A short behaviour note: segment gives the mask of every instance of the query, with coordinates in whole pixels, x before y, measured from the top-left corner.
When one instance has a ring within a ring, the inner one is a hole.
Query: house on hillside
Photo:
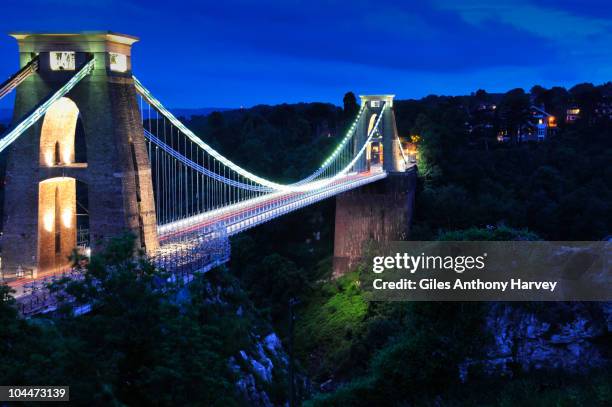
[[[591,119],[597,119],[612,120],[612,98],[606,97],[595,105]],[[574,105],[570,107],[566,110],[566,123],[572,124],[582,117],[584,112],[582,112],[580,107]]]
[[[557,132],[557,122],[555,116],[545,111],[543,107],[532,105],[530,108],[528,119],[522,124],[521,124],[518,132],[520,141],[543,141]],[[507,142],[511,140],[510,136],[507,129],[500,129],[497,135],[498,142]]]
[[[557,126],[556,117],[544,110],[543,107],[532,105],[530,108],[530,117],[529,124],[532,130],[531,133],[531,137],[526,140],[541,141],[554,134],[557,130]]]

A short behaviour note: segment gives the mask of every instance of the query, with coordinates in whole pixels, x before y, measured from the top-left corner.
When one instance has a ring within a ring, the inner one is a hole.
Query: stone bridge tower
[[[10,271],[20,267],[38,272],[57,270],[68,265],[68,256],[76,246],[96,251],[107,238],[129,231],[136,235],[139,248],[151,251],[158,247],[151,173],[131,69],[131,46],[138,38],[109,32],[86,32],[78,34],[45,34],[19,33],[11,34],[18,42],[21,68],[36,57],[40,60],[38,72],[27,79],[16,90],[14,121],[18,120],[38,105],[48,95],[60,87],[88,60],[95,58],[95,68],[64,97],[53,104],[42,118],[29,129],[10,147],[7,164],[2,242],[3,270]]]
[[[390,173],[403,172],[405,168],[405,164],[402,157],[397,136],[397,131],[393,106],[394,95],[360,95],[361,103],[364,109],[362,116],[357,125],[357,141],[355,145],[356,150],[361,147],[366,140],[370,132],[381,114],[383,115],[379,124],[378,130],[374,136],[374,140],[368,148],[364,157],[360,160],[356,166],[357,171],[363,171],[369,169],[371,165],[382,164],[383,169]],[[378,152],[379,157],[375,157]],[[383,112],[384,105],[386,108]]]
[[[413,212],[416,184],[416,166],[404,161],[398,136],[393,105],[394,95],[370,95],[360,97],[364,112],[357,125],[357,146],[363,145],[380,114],[384,115],[379,123],[378,132],[367,148],[365,156],[355,165],[358,171],[374,170],[377,165],[389,174],[384,180],[342,193],[336,197],[335,233],[333,267],[335,276],[339,276],[351,270],[362,258],[362,251],[367,241],[388,241],[403,240],[408,236]],[[387,107],[383,112],[383,103]]]

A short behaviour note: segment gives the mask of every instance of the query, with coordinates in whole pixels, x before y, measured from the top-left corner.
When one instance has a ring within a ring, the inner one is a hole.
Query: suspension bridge
[[[0,85],[0,98],[16,91],[13,123],[0,138],[0,152],[8,151],[2,241],[2,271],[17,291],[17,297],[29,298],[32,312],[43,307],[48,299],[41,300],[34,294],[47,282],[65,273],[71,273],[68,258],[75,248],[87,255],[101,249],[107,239],[129,229],[137,238],[137,245],[158,266],[179,273],[202,272],[230,260],[228,237],[324,199],[340,195],[349,203],[338,210],[340,218],[363,213],[353,226],[336,223],[336,239],[348,260],[358,257],[357,248],[382,223],[382,232],[373,237],[396,238],[407,229],[409,214],[385,220],[374,212],[395,206],[405,213],[407,192],[394,188],[368,190],[366,186],[394,175],[409,174],[416,161],[403,147],[396,130],[392,95],[361,96],[361,108],[352,123],[318,167],[291,183],[283,183],[257,175],[218,152],[206,140],[206,135],[197,135],[167,109],[132,72],[131,47],[138,38],[109,32],[74,34],[13,33],[19,44],[21,69]],[[338,233],[350,233],[351,243]],[[370,196],[364,207],[364,196]]]

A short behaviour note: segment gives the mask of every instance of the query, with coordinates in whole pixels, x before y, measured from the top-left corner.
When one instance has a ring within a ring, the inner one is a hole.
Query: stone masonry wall
[[[404,240],[409,233],[414,204],[416,181],[416,170],[404,173],[390,173],[386,179],[341,194],[336,197],[336,208],[333,271],[335,277],[341,276],[352,269],[362,259],[362,251],[365,243],[371,240],[378,241]]]

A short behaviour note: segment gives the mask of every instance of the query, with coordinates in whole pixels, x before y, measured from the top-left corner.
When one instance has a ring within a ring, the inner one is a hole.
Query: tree
[[[345,94],[343,99],[344,111],[344,117],[349,119],[357,114],[359,107],[357,103],[356,98],[354,93],[349,91]]]
[[[217,111],[213,111],[208,117],[208,123],[210,127],[214,129],[218,129],[224,126],[225,122],[224,117],[222,113]]]
[[[478,89],[475,93],[474,95],[477,101],[479,102],[483,102],[488,101],[489,96],[485,89]]]
[[[530,94],[534,99],[534,101],[537,105],[544,104],[544,97],[547,91],[546,88],[543,87],[539,85],[535,85],[531,88],[530,93]]]
[[[575,86],[570,89],[570,93],[574,103],[580,108],[580,115],[581,119],[588,123],[592,120],[596,109],[602,98],[600,89],[596,88],[592,83],[583,83]]]
[[[516,88],[506,93],[503,97],[500,104],[500,117],[504,126],[506,127],[514,143],[518,143],[520,140],[519,136],[522,128],[529,117],[529,96],[520,88]]]
[[[569,102],[569,94],[565,88],[556,86],[546,91],[542,98],[547,112],[551,113],[558,118],[564,118]]]

